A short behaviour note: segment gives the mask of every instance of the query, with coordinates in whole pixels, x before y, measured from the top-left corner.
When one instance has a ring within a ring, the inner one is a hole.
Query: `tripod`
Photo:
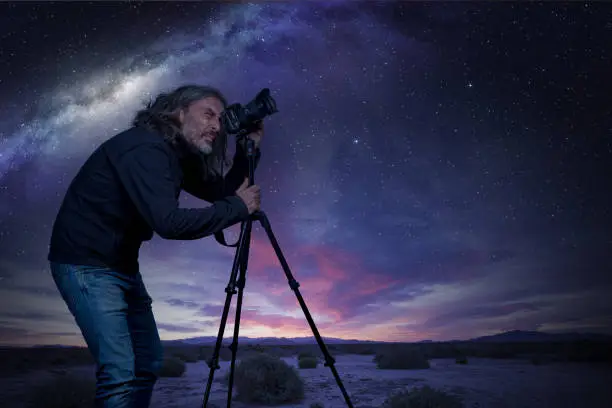
[[[235,362],[238,344],[240,317],[245,283],[253,220],[259,221],[267,235],[287,278],[289,286],[294,292],[319,346],[325,357],[325,365],[330,368],[349,408],[353,408],[351,401],[334,365],[335,361],[328,351],[318,331],[306,305],[299,291],[299,284],[293,276],[286,260],[273,233],[267,216],[263,212],[259,211],[251,215],[246,221],[242,222],[236,252],[228,285],[225,289],[226,297],[219,330],[212,358],[207,362],[210,369],[202,408],[207,408],[215,370],[220,368],[218,360],[232,295],[238,293],[234,329],[233,340],[229,348],[232,352],[229,379],[229,386],[227,402],[227,408],[231,407]],[[253,140],[247,137],[247,154],[249,165],[249,186],[254,184],[255,150]],[[240,274],[236,281],[239,268]]]

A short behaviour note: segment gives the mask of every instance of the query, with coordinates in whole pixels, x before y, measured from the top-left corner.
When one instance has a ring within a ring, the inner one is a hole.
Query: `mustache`
[[[211,135],[217,137],[220,135],[220,131],[209,130],[202,132],[202,135]]]

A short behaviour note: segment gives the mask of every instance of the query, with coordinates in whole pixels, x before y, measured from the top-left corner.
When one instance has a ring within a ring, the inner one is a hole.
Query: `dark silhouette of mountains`
[[[549,333],[534,331],[528,331],[514,330],[488,336],[477,337],[467,340],[453,340],[453,342],[463,341],[476,342],[560,342],[588,340],[591,341],[612,341],[612,336],[603,334],[585,333]],[[316,344],[316,339],[312,336],[308,337],[297,337],[289,338],[283,337],[279,338],[275,337],[254,338],[248,337],[239,337],[239,344],[280,345],[299,345]],[[216,336],[205,336],[201,337],[195,337],[177,340],[163,341],[168,345],[214,345],[216,341]],[[326,344],[365,344],[388,343],[383,341],[375,341],[351,339],[344,339],[329,337],[321,337]],[[231,336],[223,339],[223,345],[230,344],[232,340]],[[426,340],[421,343],[431,343],[431,340]]]
[[[258,344],[263,346],[266,345],[298,345],[315,344],[316,340],[314,336],[308,337],[295,337],[291,338],[281,337],[266,337],[260,338],[244,337],[240,336],[238,340],[239,344]],[[205,336],[201,337],[194,337],[185,339],[164,341],[166,345],[178,344],[201,345],[214,345],[216,341],[216,336]],[[330,344],[367,344],[382,343],[377,341],[372,341],[352,339],[348,340],[344,339],[328,337],[322,337],[323,341]],[[230,344],[232,340],[232,337],[224,337],[223,344]]]
[[[475,338],[470,340],[476,342],[556,342],[579,341],[587,340],[592,341],[612,341],[612,336],[603,334],[589,333],[550,333],[534,331],[526,331],[514,330],[494,335]]]

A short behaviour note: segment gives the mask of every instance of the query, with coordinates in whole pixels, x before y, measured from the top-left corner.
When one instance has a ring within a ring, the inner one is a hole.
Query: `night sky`
[[[215,5],[211,3],[1,3],[0,8],[0,338],[2,344],[83,344],[77,327],[53,284],[46,259],[51,226],[70,179],[97,145],[127,127],[136,111],[158,93],[189,82],[218,86],[232,102],[247,103],[261,88],[270,87],[280,112],[268,119],[256,181],[262,188],[262,203],[322,336],[392,341],[465,339],[510,330],[612,332],[612,193],[612,4],[598,3],[384,3],[328,2]],[[216,335],[234,252],[210,238],[187,242],[167,241],[156,237],[141,250],[141,272],[151,296],[162,339]],[[262,230],[254,230],[241,328],[243,336],[311,336],[311,331]],[[210,205],[184,194],[180,205],[200,207]],[[238,226],[227,230],[228,241],[235,242]]]

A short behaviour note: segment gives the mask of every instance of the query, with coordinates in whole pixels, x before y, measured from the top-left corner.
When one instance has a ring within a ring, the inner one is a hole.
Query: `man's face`
[[[210,154],[212,151],[212,143],[218,135],[220,130],[220,116],[223,110],[223,105],[221,101],[214,97],[206,97],[193,103],[186,109],[180,111],[179,118],[182,125],[182,134],[186,141],[196,149],[205,154]]]

